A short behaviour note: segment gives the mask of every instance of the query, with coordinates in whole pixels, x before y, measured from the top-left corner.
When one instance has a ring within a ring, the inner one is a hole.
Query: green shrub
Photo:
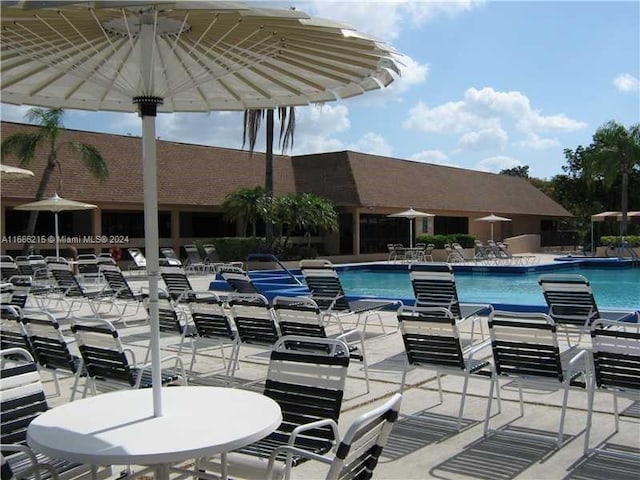
[[[224,237],[213,239],[211,241],[215,246],[221,261],[244,261],[248,254],[257,252],[264,253],[267,246],[264,238],[250,237],[246,238],[242,237]]]
[[[444,244],[459,243],[464,248],[472,248],[474,245],[475,237],[467,234],[451,234],[447,235],[421,235],[416,238],[416,243],[433,244],[435,249],[444,249]]]
[[[314,259],[318,257],[318,252],[316,248],[312,247],[303,246],[298,248],[297,252],[300,259]]]
[[[620,236],[601,236],[600,239],[600,244],[604,246],[615,244],[619,241]],[[633,247],[640,247],[640,235],[628,235],[630,236],[625,236],[625,240]]]

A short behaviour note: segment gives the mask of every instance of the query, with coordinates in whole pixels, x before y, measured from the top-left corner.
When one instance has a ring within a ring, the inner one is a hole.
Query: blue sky
[[[589,144],[596,127],[612,119],[627,126],[640,121],[640,1],[571,2],[502,2],[332,1],[263,3],[279,6],[293,5],[309,14],[346,22],[393,45],[403,56],[403,75],[387,89],[319,107],[298,107],[294,155],[348,149],[362,152],[494,172],[520,165],[529,165],[531,175],[547,179],[562,172],[563,149]],[[210,114],[167,114],[158,116],[157,133],[163,139],[236,148],[242,144],[242,114],[218,111]],[[92,113],[69,110],[65,121],[66,127],[140,136],[140,122],[135,114]],[[2,119],[21,122],[27,108],[2,105]]]

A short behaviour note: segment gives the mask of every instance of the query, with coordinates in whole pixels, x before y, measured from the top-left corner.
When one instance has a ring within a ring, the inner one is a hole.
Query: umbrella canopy
[[[476,221],[480,221],[489,222],[491,225],[491,239],[493,242],[494,236],[494,229],[493,224],[497,222],[508,222],[513,221],[509,218],[498,216],[492,213],[493,214],[491,214],[487,216],[474,219]]]
[[[622,217],[622,212],[618,211],[608,211],[592,215],[591,220],[595,222],[602,222],[608,220],[621,221]],[[632,220],[633,219],[640,218],[640,211],[628,211],[627,214],[628,219]]]
[[[161,416],[160,364],[158,318],[158,223],[155,130],[155,118],[158,112],[173,112],[259,109],[311,104],[357,95],[389,85],[399,71],[392,48],[343,24],[310,17],[301,11],[252,7],[238,2],[75,2],[52,2],[44,1],[2,5],[3,27],[0,33],[2,102],[90,110],[137,112],[141,115],[144,172],[145,243],[149,281],[149,302],[153,371],[154,415]]]
[[[46,199],[25,204],[15,207],[15,210],[36,211],[49,211],[54,212],[55,222],[55,241],[56,257],[59,257],[59,238],[58,217],[58,213],[63,211],[78,210],[85,210],[99,208],[95,205],[66,199],[58,196],[56,192],[52,197]]]
[[[3,164],[0,164],[0,178],[4,180],[17,179],[21,179],[31,177],[35,174],[32,171],[16,167]]]
[[[400,217],[409,219],[409,231],[410,249],[413,245],[413,222],[415,218],[422,217],[420,218],[429,217],[434,217],[435,214],[428,213],[415,210],[412,207],[407,210],[388,215],[388,217]]]

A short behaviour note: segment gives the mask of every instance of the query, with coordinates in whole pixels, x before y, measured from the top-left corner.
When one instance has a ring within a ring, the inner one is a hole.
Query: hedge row
[[[466,234],[451,234],[447,235],[421,235],[416,238],[416,243],[433,244],[436,249],[444,249],[445,244],[458,243],[464,248],[472,248],[475,244],[476,237]]]
[[[610,245],[615,244],[619,241],[620,236],[601,236],[600,239],[600,244],[606,246]],[[627,242],[633,247],[640,247],[640,235],[630,235],[624,237]]]

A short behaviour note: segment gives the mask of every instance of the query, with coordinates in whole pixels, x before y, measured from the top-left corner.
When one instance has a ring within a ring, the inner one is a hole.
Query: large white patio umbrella
[[[3,27],[0,33],[2,102],[87,110],[137,112],[141,115],[144,171],[145,243],[149,281],[149,298],[153,376],[154,416],[162,415],[158,321],[158,238],[155,116],[159,112],[205,112],[213,110],[243,110],[305,105],[350,97],[387,86],[398,72],[394,51],[386,45],[343,24],[311,17],[298,10],[251,7],[239,2],[76,2],[39,1],[2,5]]]
[[[0,164],[0,179],[4,180],[21,179],[26,178],[33,177],[34,173],[32,171],[8,165]]]
[[[475,221],[479,221],[488,222],[491,224],[491,239],[493,242],[494,236],[494,223],[501,222],[508,222],[513,221],[509,218],[498,216],[492,213],[493,214],[491,214],[487,216],[474,219]]]
[[[56,257],[59,257],[59,230],[58,213],[63,211],[80,210],[85,210],[99,208],[95,205],[66,199],[58,196],[56,192],[52,197],[38,201],[25,204],[15,207],[15,210],[36,211],[49,211],[54,213],[55,235],[55,245]]]
[[[409,238],[410,242],[409,247],[412,248],[413,246],[413,224],[415,218],[435,217],[435,214],[428,213],[415,210],[412,207],[407,210],[392,214],[388,215],[388,217],[400,217],[409,219]]]

